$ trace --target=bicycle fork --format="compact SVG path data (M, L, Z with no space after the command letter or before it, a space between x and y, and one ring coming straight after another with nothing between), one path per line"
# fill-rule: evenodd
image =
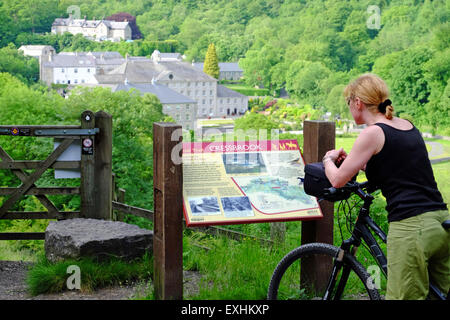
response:
M347 264L344 263L344 257L347 252L351 252L352 255L356 255L356 252L359 246L355 238L351 237L349 240L345 240L341 246L333 265L333 268L322 300L332 300L332 293L335 287L338 280L339 274L342 272L334 297L334 300L340 300L341 297L349 277L351 271L351 267Z

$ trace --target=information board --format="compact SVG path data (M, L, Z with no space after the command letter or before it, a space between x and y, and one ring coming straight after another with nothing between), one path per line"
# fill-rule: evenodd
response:
M183 143L183 191L184 213L187 226L193 226L283 221L318 219L322 217L322 213L318 204L317 199L306 194L303 189L304 161L296 140L279 140L275 141L213 142L203 142Z

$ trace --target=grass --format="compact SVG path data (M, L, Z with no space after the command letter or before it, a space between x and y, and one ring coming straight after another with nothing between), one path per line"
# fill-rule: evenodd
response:
M67 260L63 262L53 263L49 262L44 256L41 256L36 264L29 271L26 279L30 295L34 296L45 293L55 293L67 290L67 279L72 274L68 273L68 266L74 265L79 267L81 272L81 292L91 292L99 288L117 285L124 285L132 282L151 279L153 272L153 264L151 256L145 255L143 258L128 262L117 259L112 259L105 262L97 262L92 259L86 258L78 260Z
M218 238L186 230L183 247L183 263L185 270L198 271L203 277L199 285L199 291L184 298L187 299L265 299L271 275L277 264L286 253L300 245L301 233L301 222L286 222L286 243L270 247L264 246L253 240L247 239L236 241L222 237ZM153 271L151 257L146 257L142 260L131 263L116 261L100 264L88 259L51 264L42 257L37 260L35 252L26 246L15 245L11 247L7 242L0 242L0 260L25 260L38 261L29 272L27 282L31 294L57 292L66 289L67 267L73 264L81 268L81 290L90 291L106 286L123 284L135 280L150 279ZM436 180L445 202L450 203L450 161L432 165ZM261 238L270 238L270 223L265 223L253 224L225 226ZM387 232L387 225L384 198L380 195L376 198L371 216ZM334 244L339 246L342 240L348 238L351 234L344 228L341 239L338 221L345 226L345 219L342 212L339 216L335 214ZM342 147L349 152L357 136L337 136L336 147ZM368 267L375 264L374 260L362 245L357 254L358 260ZM356 279L350 283L351 293L357 294L364 291L361 285ZM152 291L140 299L154 299ZM196 245L211 248L207 252ZM444 141L443 145L450 147L450 142ZM131 220L129 222L139 224L144 222ZM386 286L382 276L382 289ZM357 215L355 210L353 216Z
M208 126L215 126L227 124L234 124L234 119L198 119L197 121L199 126L207 127Z

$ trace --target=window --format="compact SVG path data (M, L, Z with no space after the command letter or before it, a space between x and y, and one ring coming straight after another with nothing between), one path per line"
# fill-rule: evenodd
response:
M204 98L202 101L202 104L206 104L206 100Z
M210 90L210 95L213 95L213 90Z
M88 67L87 72L90 73L90 69Z
M190 121L188 120L190 120L190 115L188 114L186 114L186 120Z
M61 70L62 73L65 73L65 69L63 67Z
M202 92L203 96L207 95L206 94L206 91L204 89Z
M202 84L204 87L206 83L204 82L202 82Z
M78 69L76 68L74 68L74 73L78 73Z
M85 83L85 80L83 79L82 78L81 83Z
M78 83L78 79L75 79L74 82L76 85Z

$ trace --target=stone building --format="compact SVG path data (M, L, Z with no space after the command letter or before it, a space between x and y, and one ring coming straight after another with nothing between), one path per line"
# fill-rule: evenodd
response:
M86 18L82 19L73 19L71 15L69 18L56 18L51 27L51 32L55 34L61 34L68 32L75 35L77 34L81 34L87 38L98 41L109 40L113 41L128 40L132 40L132 30L128 21L121 22L106 20L86 20Z
M240 80L243 76L243 70L239 67L238 63L232 62L222 62L218 64L219 66L220 71L219 76L219 80L231 80L236 81ZM193 65L198 69L203 71L204 63L195 63L194 61Z
M51 55L55 55L56 54L56 50L51 46L45 45L22 45L18 50L24 52L22 53L26 56L30 56L38 59L40 68L39 73L39 78L42 79L43 75L43 71L42 67L44 62L48 61L48 57Z
M48 85L52 84L65 84L70 85L85 84L98 84L98 83L94 75L107 73L124 63L125 59L117 52L62 52L58 54L51 54L47 56L43 56L41 66L42 73L40 79Z
M136 90L140 92L141 95L148 93L156 95L163 107L163 113L171 117L186 130L194 130L196 127L197 101L176 92L166 86L153 81L153 83L147 83L135 84L131 83L126 80L124 83L116 84L103 84L100 86L111 88L112 92Z

